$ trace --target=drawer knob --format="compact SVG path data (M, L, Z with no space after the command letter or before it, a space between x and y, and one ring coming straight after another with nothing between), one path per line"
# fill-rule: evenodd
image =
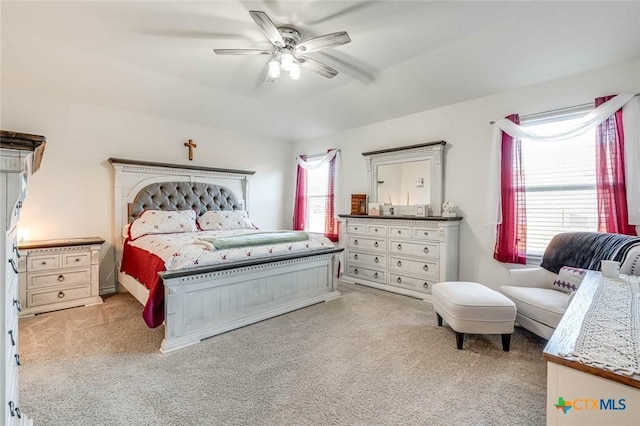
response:
M429 269L428 265L425 264L423 267L424 272L425 271L429 271Z
M48 263L46 261L42 261L41 264L41 265L45 265Z
M398 250L401 250L402 249L402 245L400 244L398 244L397 247Z
M402 266L402 263L399 259L397 262L397 266L400 267Z
M60 282L64 281L65 278L64 275L60 274L57 278L58 281Z
M378 232L378 229L376 228L375 227L374 232Z
M21 209L23 207L23 203L22 201L18 201L17 206L18 209Z
M9 334L11 340L12 346L15 346L16 344L14 336L14 332L13 330L9 330L8 334Z
M79 258L75 258L75 262L80 262L81 259Z
M358 239L354 240L354 245L358 245L358 240L356 240Z
M358 254L354 254L353 258L355 259L353 260L357 260L358 258Z
M21 412L18 406L17 408L16 406L15 411L16 415L18 419L21 419L22 417Z
M15 357L16 365L19 366L21 365L20 357L19 354L15 354L14 357Z
M354 227L354 230L358 230L358 227Z
M430 234L428 232L424 232L424 235L427 236Z
M356 267L354 270L354 274L358 274L358 270Z
M22 311L22 307L20 301L16 299L14 299L13 302L13 304L16 308L18 312Z
M425 246L423 250L425 254L426 253L429 253L429 248Z
M62 291L60 291L57 296L57 297L61 299L65 297L65 293Z
M18 273L18 269L15 263L14 259L10 259L7 261L11 264L12 268L17 275Z
M375 246L377 248L379 245L380 244L376 241L374 244L374 248Z
M16 257L19 258L20 258L20 254L18 249L15 243L13 245L13 250L16 254Z
M401 230L397 230L397 233L400 234L403 232Z
M15 405L13 401L9 401L9 403L8 403L10 411L11 417L15 417L16 413L15 409Z
M429 286L427 282L424 282L423 285L424 288L427 289L428 289Z
M379 263L379 261L378 257L375 257L374 260L375 263Z
M378 274L376 271L374 274L374 278L377 279L378 278Z
M396 283L400 283L398 284L402 283L402 281L401 277L398 277L396 281L398 282Z

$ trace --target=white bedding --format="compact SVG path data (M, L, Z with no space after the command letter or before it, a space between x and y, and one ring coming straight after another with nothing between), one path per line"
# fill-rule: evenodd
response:
M143 236L127 243L132 246L142 249L157 256L164 261L166 270L172 271L208 265L215 265L261 258L267 258L289 254L309 252L336 247L333 243L322 235L309 233L310 240L294 242L228 249L216 250L211 245L198 239L207 238L226 237L235 235L268 232L264 230L250 229L238 229L225 231L205 231L181 233L157 234Z

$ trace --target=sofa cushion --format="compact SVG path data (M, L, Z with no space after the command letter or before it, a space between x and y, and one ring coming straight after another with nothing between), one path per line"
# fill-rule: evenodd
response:
M502 292L516 304L518 314L525 316L553 328L557 327L569 304L571 294L551 289L509 286L501 286Z

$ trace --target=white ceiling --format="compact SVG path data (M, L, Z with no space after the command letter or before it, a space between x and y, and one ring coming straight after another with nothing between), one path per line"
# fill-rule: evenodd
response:
M640 2L581 2L333 1L228 1L196 2L182 1L34 2L1 2L2 87L34 90L100 104L279 139L297 141L561 77L640 56ZM337 78L327 79L303 69L302 81L284 79L271 84L262 82L269 56L215 56L213 48L251 48L266 49L270 46L247 11L264 10L278 26L294 26L304 39L332 32L347 30L353 42L335 49L309 54L341 71Z

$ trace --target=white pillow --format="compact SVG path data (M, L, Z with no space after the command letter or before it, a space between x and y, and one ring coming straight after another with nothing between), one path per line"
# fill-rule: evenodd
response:
M246 211L242 210L225 210L221 211L208 211L198 218L198 223L201 230L223 230L246 229L255 229L255 228L249 219Z
M196 213L194 210L172 211L150 210L145 210L141 216L132 223L129 229L129 236L132 240L147 234L182 233L185 232L194 232L198 231L196 224Z
M569 293L577 291L580 285L586 274L587 270L579 268L575 268L566 266L563 266L560 270L556 279L553 283L552 286L553 289Z

